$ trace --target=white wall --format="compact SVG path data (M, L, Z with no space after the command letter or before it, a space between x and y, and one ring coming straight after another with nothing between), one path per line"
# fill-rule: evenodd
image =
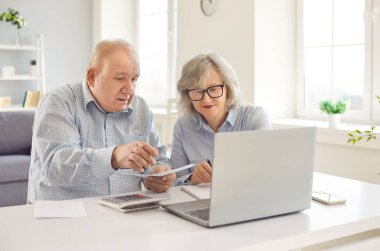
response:
M263 106L272 118L291 117L295 117L296 113L296 21L296 8L295 1L291 0L255 0L255 54L255 64L254 83L255 81L254 97L255 103Z
M353 145L347 143L348 138L347 133L352 132L355 128L364 131L368 129L366 126L359 127L343 124L341 125L341 129L334 129L328 128L326 122L319 122L303 120L287 119L280 119L276 120L272 120L272 126L277 129L286 128L297 126L317 126L317 132L315 158L315 171L334 175L373 183L380 184L380 160L379 156L380 148L380 140L373 140L369 142L361 141Z
M136 43L136 25L134 21L136 17L136 0L93 0L93 18L94 22L93 31L93 42L94 46L98 41L105 39L114 38L120 38L125 40L129 42L133 45L137 44Z
M47 91L66 83L81 80L85 75L89 57L92 47L92 0L67 0L63 1L55 0L35 0L31 1L19 0L1 0L0 5L0 12L6 11L10 7L19 11L24 17L28 24L22 28L25 43L32 43L34 38L35 34L40 33L44 34L45 50L45 67ZM16 32L16 28L8 23L0 22L0 43L15 43ZM7 85L7 92L11 92L18 96L13 99L16 102L21 103L24 94L24 90L20 91L23 87L29 85L20 84ZM21 71L28 72L28 65L30 58L27 63L19 61L15 62L16 69L20 69ZM0 66L7 63L0 56ZM0 97L2 94L2 88L0 85Z
M221 54L225 59L231 63L237 73L238 78L241 84L241 90L245 101L254 103L254 5L254 1L250 0L219 0L219 7L216 13L210 17L203 16L200 6L200 1L192 1L178 0L178 26L177 54L178 62L177 66L178 72L177 76L179 77L183 65L190 59L198 54L213 51Z
M380 166L379 149L375 149L353 146L348 144L344 145L330 144L318 143L316 149L316 158L315 167L316 171L359 180L379 184L380 186Z

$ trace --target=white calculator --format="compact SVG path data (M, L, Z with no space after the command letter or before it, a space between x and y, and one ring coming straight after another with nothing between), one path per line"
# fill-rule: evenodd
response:
M168 198L168 196L152 197L138 193L133 194L118 196L105 197L98 200L98 203L108 206L121 212L128 212L147 209L156 208L160 207L158 202Z

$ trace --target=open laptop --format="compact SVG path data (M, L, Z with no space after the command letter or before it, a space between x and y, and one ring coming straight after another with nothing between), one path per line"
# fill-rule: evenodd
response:
M250 131L219 133L215 134L213 158L213 172L210 199L163 205L168 211L186 219L207 227L212 227L257 219L300 211L309 208L311 204L316 128L312 127L302 128L276 129L261 131Z

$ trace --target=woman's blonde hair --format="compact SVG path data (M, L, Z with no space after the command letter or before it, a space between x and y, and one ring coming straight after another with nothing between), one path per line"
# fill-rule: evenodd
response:
M226 111L237 106L241 103L237 77L233 69L229 63L219 55L215 53L210 53L208 54L201 54L193 58L183 66L181 76L177 83L177 87L180 97L177 107L179 112L188 116L197 115L198 113L194 108L188 95L187 91L191 89L200 89L205 88L210 77L212 70L216 71L227 89L227 94Z

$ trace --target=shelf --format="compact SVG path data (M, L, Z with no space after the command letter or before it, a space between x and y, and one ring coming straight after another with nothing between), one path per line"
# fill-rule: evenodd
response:
M40 49L34 46L28 45L19 46L21 45L4 44L0 44L0 50L33 50L31 51L36 50Z
M22 105L20 104L18 105L11 105L10 107L4 108L0 108L0 111L24 111L29 110L33 111L37 109L34 107L30 108L26 108L22 107Z
M44 95L46 92L45 74L44 51L44 43L42 34L36 34L34 43L20 45L16 44L10 44L0 43L0 56L3 60L2 63L6 65L6 60L11 61L15 69L20 69L25 60L19 59L21 57L26 57L30 58L31 53L36 61L36 67L30 68L30 72L26 70L15 71L19 74L14 74L14 71L10 71L11 74L2 74L2 70L0 65L0 88L2 96L9 96L15 105L12 105L8 108L0 108L1 111L27 110L19 104L23 102L21 99L28 90L38 91ZM11 57L14 53L18 54L15 58ZM6 57L2 58L4 53L7 53ZM23 84L23 82L28 84L19 86L20 83ZM8 73L6 68L4 73ZM7 95L8 92L11 95Z
M16 75L12 77L0 77L0 81L19 80L39 80L42 78L40 77L33 77L29 75Z

